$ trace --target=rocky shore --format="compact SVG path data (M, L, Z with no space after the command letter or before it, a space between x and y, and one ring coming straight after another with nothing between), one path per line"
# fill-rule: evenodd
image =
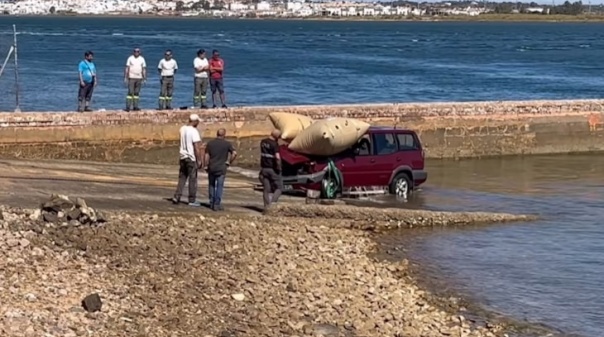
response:
M443 311L435 306L430 294L420 289L408 274L409 269L406 261L392 263L373 259L370 254L377 249L370 232L344 223L369 221L365 218L342 217L338 220L295 216L292 212L280 217L276 207L272 212L277 216L221 215L206 217L199 215L104 213L105 222L45 220L41 211L2 207L0 214L0 335L5 336L258 336L505 336L502 327L495 322L476 325L457 313ZM102 309L97 311L82 307L84 297L100 295Z

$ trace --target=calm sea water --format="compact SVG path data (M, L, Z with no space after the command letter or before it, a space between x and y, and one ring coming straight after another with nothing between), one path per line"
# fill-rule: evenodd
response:
M123 66L133 47L140 46L148 62L152 81L142 90L143 106L154 108L160 88L155 69L166 48L172 48L181 68L176 87L175 106L186 106L192 103L192 61L198 48L220 49L226 63L226 88L230 105L262 105L387 102L596 98L601 96L604 85L604 24L558 23L445 23L274 21L170 19L92 18L28 18L0 17L0 54L2 58L12 42L11 24L19 25L20 69L24 110L69 110L75 107L77 84L77 64L85 50L95 50L100 83L94 98L96 108L114 109L124 107L125 91L122 82ZM12 111L14 87L11 67L0 80L0 111Z
M488 308L529 322L546 324L565 333L589 337L604 337L604 208L602 204L604 193L604 155L588 156L552 156L479 160L435 162L428 163L430 182L415 202L418 207L440 210L463 210L512 212L538 214L542 218L536 222L485 226L472 228L420 231L409 237L409 231L388 239L390 243L406 249L411 258L420 262L436 277L446 284L485 304Z

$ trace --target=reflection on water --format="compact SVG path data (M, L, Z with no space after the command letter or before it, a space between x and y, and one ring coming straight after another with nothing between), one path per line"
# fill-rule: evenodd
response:
M405 207L421 207L440 210L475 210L530 213L542 215L542 219L537 222L480 227L469 230L434 230L414 236L413 240L396 237L411 257L436 270L458 289L484 302L488 307L528 321L545 323L567 332L593 337L604 337L604 221L604 156L597 155L589 156L570 155L459 161L437 161L428 163L429 180L419 198L408 203Z

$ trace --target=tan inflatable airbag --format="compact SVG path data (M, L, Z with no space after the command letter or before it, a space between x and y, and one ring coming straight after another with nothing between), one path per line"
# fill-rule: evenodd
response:
M275 128L281 131L281 138L285 140L289 140L293 139L302 131L310 126L314 122L311 118L307 116L292 113L278 112L274 112L269 114L269 118L273 124Z
M289 149L303 154L327 156L333 155L342 152L356 143L368 130L370 126L369 124L359 120L347 118L334 118L316 121L310 126L299 133L289 145Z

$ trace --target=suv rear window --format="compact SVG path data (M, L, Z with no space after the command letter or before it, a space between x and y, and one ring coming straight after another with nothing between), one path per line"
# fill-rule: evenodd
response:
M417 143L416 138L412 135L414 134L403 133L401 133L397 135L399 152L400 151L418 150L419 149L419 145Z

